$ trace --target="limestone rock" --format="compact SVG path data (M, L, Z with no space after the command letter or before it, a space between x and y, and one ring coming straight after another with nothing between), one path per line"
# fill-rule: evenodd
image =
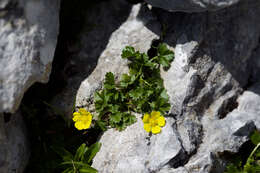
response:
M57 41L59 21L59 0L55 1L49 0L23 0L19 1L11 0L1 0L0 5L0 112L15 112L19 106L21 100L25 91L35 82L47 82L51 70L51 66Z
M142 52L146 52L150 47L153 40L160 37L147 28L144 23L152 27L156 32L160 32L160 25L147 9L138 4L133 6L126 1L118 0L114 0L112 1L102 1L93 5L85 13L87 23L84 30L78 36L81 47L79 52L74 53L69 63L75 68L78 69L75 75L67 78L67 85L53 100L51 104L63 111L70 119L71 117L74 98L76 98L76 107L86 107L89 111L93 110L91 100L94 92L101 88L106 72L113 72L117 78L123 73L127 73L128 71L127 62L121 58L121 54L124 47L130 45Z
M161 135L157 135L151 136L143 130L143 125L142 121L139 116L137 123L129 127L124 131L120 132L113 129L109 129L102 137L100 141L103 145L100 151L94 159L93 166L97 168L101 172L110 172L111 169L116 173L124 172L129 173L133 172L138 173L148 172L147 170L153 171L157 170L161 167L166 164L172 159L179 156L183 151L180 141L178 140L178 136L173 132L172 127L174 120L173 118L167 118L167 124L163 129L164 133Z
M144 0L148 3L155 7L157 7L165 9L171 11L176 11L193 12L212 11L213 11L228 7L237 3L241 1L239 0L159 0L161 1L155 0Z
M119 172L123 170L135 172L177 172L205 173L213 172L218 173L224 171L226 163L223 157L224 153L236 153L243 144L249 140L249 135L255 128L259 129L259 99L259 85L257 76L259 71L258 61L260 56L259 51L260 23L259 25L260 6L259 2L253 1L257 5L248 9L252 1L248 1L220 11L194 14L172 13L157 9L152 10L158 20L166 26L164 41L175 51L175 59L168 71L162 73L165 86L170 97L172 107L166 125L172 124L164 128L160 134L152 136L149 143L145 143L145 135L141 130L142 123L139 122L129 127L122 134L110 129L101 138L103 147L96 157L93 164L101 172ZM152 28L144 23L144 25L155 33L161 35ZM91 93L83 96L88 98ZM134 168L134 164L139 165Z
M29 147L29 143L27 137L26 126L25 128L24 122L21 115L19 111L18 112L10 116L10 120L7 122L4 121L3 115L0 116L0 168L0 172L3 173L10 173L14 172L19 173L23 173L29 159L30 153Z

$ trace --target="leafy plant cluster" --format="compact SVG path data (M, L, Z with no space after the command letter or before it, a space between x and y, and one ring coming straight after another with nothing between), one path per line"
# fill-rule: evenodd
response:
M256 146L255 147L247 159L246 163L243 166L241 159L235 161L235 162L228 165L226 170L225 173L260 173L260 132L256 131L250 137L252 143Z
M93 144L88 148L84 142L80 147L79 147L74 155L65 149L64 148L56 147L58 148L53 148L56 153L62 157L63 161L61 164L61 165L65 170L61 173L97 173L98 171L92 167L90 166L92 162L92 160L95 156L98 151L100 150L101 144L97 142L98 143Z
M161 43L155 48L156 52L155 56L151 57L144 53L137 52L133 47L127 46L122 52L122 58L129 60L129 74L122 74L120 81L116 82L114 74L110 72L106 74L104 84L103 90L95 93L94 97L95 107L98 114L98 124L104 129L106 125L120 130L124 130L129 125L133 124L136 120L136 118L133 114L133 112L140 113L145 113L153 111L151 110L159 111L164 115L170 108L169 99L166 91L163 85L163 80L160 75L160 67L169 68L171 62L174 58L174 53L167 48L166 44Z

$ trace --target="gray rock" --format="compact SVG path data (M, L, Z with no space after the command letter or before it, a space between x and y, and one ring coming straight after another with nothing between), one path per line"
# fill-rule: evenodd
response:
M80 107L81 106L87 105L86 98L90 98L94 91L100 88L103 80L107 72L111 72L115 73L115 76L118 77L122 74L128 72L127 62L121 58L121 53L125 46L129 45L133 46L137 50L142 52L146 52L149 48L151 44L154 39L158 39L159 37L145 27L142 21L140 21L137 17L141 8L141 4L133 6L128 18L117 30L113 32L106 47L106 48L98 58L98 63L91 75L83 81L82 81L80 86L78 90L77 97L76 105ZM148 24L152 23L154 28L159 30L161 26L157 23L153 23L154 18L151 17L143 21ZM89 42L88 40L84 40L84 42ZM139 36L142 35L142 37Z
M148 133L143 130L143 124L141 119L139 116L137 123L129 127L124 131L120 132L113 129L109 129L102 137L100 141L102 145L101 149L94 159L92 166L96 168L101 172L113 172L118 173L122 172L131 173L133 172L138 173L138 172L142 173L156 171L161 167L166 164L172 159L180 155L183 151L177 136L172 130L172 126L174 122L173 118L166 118L167 124L163 129L163 133L160 135L154 135L150 137Z
M157 7L165 9L171 11L176 11L193 12L212 11L214 11L225 8L238 3L241 0L144 0L148 3L155 7Z
M11 0L1 0L0 5L0 82L0 112L15 112L19 106L21 100L25 91L35 82L47 82L48 80L57 40L59 21L59 0L55 1L47 0L23 0L19 1Z
M236 153L243 144L249 140L248 136L255 128L259 129L259 82L259 49L260 25L259 21L260 5L258 1L246 1L216 12L207 12L191 14L179 13L171 13L158 9L149 10L140 4L132 6L125 1L116 0L112 1L102 1L85 11L87 25L92 27L83 30L79 35L81 46L80 51L74 53L69 63L80 69L78 73L68 78L68 83L64 90L55 97L51 104L61 109L71 118L73 100L76 96L76 107L86 107L89 111L94 112L93 101L93 93L101 88L105 73L110 71L115 73L117 78L123 73L128 72L127 62L120 58L121 51L127 45L133 46L138 50L145 52L149 49L153 39L157 39L163 34L163 40L175 53L175 58L169 70L161 72L165 86L170 97L171 109L166 125L160 134L149 136L143 129L140 115L138 115L138 122L128 127L125 131L121 132L110 129L104 133L100 140L102 147L100 151L94 159L93 166L101 172L149 172L196 173L223 172L226 162L224 158L225 153Z
M28 140L26 134L27 134L25 126L21 115L19 111L18 112L10 116L10 121L6 122L4 122L3 115L0 116L0 172L3 173L23 173L29 159L30 153Z
M144 143L145 136L138 138L142 134L140 121L121 133L109 129L100 139L104 146L95 158L93 165L102 172L119 172L125 170L132 172L187 172L196 173L223 172L225 168L225 153L236 153L243 144L249 140L249 135L255 128L259 129L259 85L256 81L259 68L258 63L254 63L260 55L258 53L260 30L259 20L260 8L259 1L255 7L249 8L250 2L239 4L232 7L215 12L195 14L171 13L156 9L152 10L157 17L166 27L164 40L175 52L175 59L168 71L161 73L169 96L172 107L170 113L175 119L172 123L171 128L165 127L160 134L152 136L150 145ZM171 138L176 140L165 147L165 141L171 141L170 139L158 140L164 138ZM145 25L159 35L151 26ZM147 157L149 155L149 162L144 164ZM153 152L158 153L154 155L146 154ZM250 81L253 77L253 87ZM91 94L83 96L88 98ZM118 150L113 150L114 146ZM138 165L135 169L134 164ZM167 121L171 122L169 117ZM128 148L124 146L132 146ZM160 156L155 158L152 156Z
M71 118L74 98L76 98L76 107L84 107L93 112L92 97L94 92L101 88L106 72L113 72L117 78L123 73L128 72L127 62L121 58L121 54L124 47L128 45L134 46L136 50L143 52L147 51L150 47L152 40L160 38L155 33L147 28L144 23L152 27L156 32L160 32L160 25L147 9L138 5L133 6L125 1L119 0L115 0L111 1L103 1L93 5L90 5L90 9L87 10L85 15L87 23L84 30L78 36L81 47L79 51L74 53L68 64L72 65L80 70L74 75L67 78L67 85L62 91L55 96L51 103L54 106L64 112L67 117ZM147 13L151 15L146 15Z

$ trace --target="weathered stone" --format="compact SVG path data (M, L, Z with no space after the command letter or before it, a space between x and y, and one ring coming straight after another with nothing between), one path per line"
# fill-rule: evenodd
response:
M3 1L1 0L0 7L0 112L15 112L19 106L21 100L25 91L35 82L47 82L51 70L51 66L56 45L58 33L59 19L59 0L55 1L49 0L25 0L17 1L13 0Z
M232 5L236 4L241 1L239 0L159 0L161 1L155 0L144 0L148 3L155 7L157 7L165 9L171 11L175 11L194 12L200 12L208 10L209 11L213 11L228 7Z
M102 137L99 141L102 143L102 147L100 151L94 159L93 166L99 170L99 172L110 172L111 169L116 173L124 172L129 173L134 172L139 173L137 172L143 173L151 171L157 171L161 167L166 164L172 159L180 155L183 151L177 136L175 134L172 129L172 126L174 122L174 118L167 118L167 124L163 129L163 133L160 135L155 135L150 137L148 133L143 130L143 125L142 121L139 117L137 123L129 127L124 131L120 132L113 129L109 129Z
M248 87L250 79L259 80L256 76L259 66L255 62L259 56L257 47L259 46L260 26L258 20L260 4L256 2L257 5L249 9L250 2L241 4L216 12L196 14L170 13L157 9L153 11L157 16L161 23L168 27L165 32L164 41L175 50L175 59L170 68L167 72L162 72L165 86L170 97L170 101L172 106L170 113L176 119L171 126L163 129L162 133L151 137L151 140L156 139L156 143L144 144L144 137L138 139L133 137L137 130L142 129L137 125L142 126L140 122L129 127L124 131L124 135L131 134L131 138L122 137L120 133L111 131L107 132L102 136L101 141L105 146L98 154L94 161L93 165L102 172L116 172L121 170L147 172L153 171L157 172L190 172L194 173L215 172L223 172L225 168L225 162L222 157L227 152L234 153L238 151L242 144L249 140L249 135L255 128L259 128L259 84L254 82L254 86L250 88ZM162 136L169 133L176 137L176 141L171 143L170 148L179 147L178 153L172 155L168 155L169 150L164 147L163 140L157 140ZM147 153L154 151L153 146L162 146L155 149L161 158L157 157L157 160L150 160L148 164L143 164L143 160L147 159ZM117 153L112 149L113 147L120 148L127 154ZM121 144L112 143L107 139L113 139ZM151 26L145 25L150 29L159 35ZM164 161L160 160L165 156L171 156ZM131 146L131 150L127 150L124 146ZM134 163L138 164L137 169L133 168ZM143 153L135 153L141 149L142 148ZM139 132L136 136L144 132ZM141 143L143 145L133 145ZM131 159L135 157L139 159Z
M20 112L18 112L10 116L10 120L7 122L4 121L3 115L0 116L0 172L3 173L10 173L14 172L19 173L23 173L27 163L28 162L30 153L28 140L26 134L26 129L21 115Z
M106 72L113 72L117 78L123 73L128 72L127 62L121 58L121 54L124 47L128 45L134 46L136 50L143 52L148 50L153 40L160 38L158 36L147 28L144 23L154 28L155 31L160 32L160 25L147 9L138 5L133 6L125 1L119 0L112 1L103 1L93 5L86 12L86 29L81 32L78 37L81 43L81 47L79 52L74 53L69 63L75 68L78 69L75 75L67 78L67 84L63 91L55 96L51 104L63 111L70 119L71 117L74 97L76 100L76 107L86 107L88 110L93 111L93 107L91 100L94 92L101 88ZM144 21L139 20L140 17ZM90 30L88 26L92 26ZM147 13L151 15L144 15Z
M74 98L76 97L76 107L86 107L89 111L95 111L93 105L93 93L101 88L105 74L110 71L116 74L117 79L123 73L128 72L127 62L120 57L123 48L127 45L133 46L142 52L146 52L150 47L153 39L162 38L175 53L175 58L169 70L161 72L164 84L170 97L171 109L166 125L160 134L149 136L143 129L140 114L137 122L122 132L110 129L104 133L100 140L103 145L100 151L94 159L93 166L101 172L156 172L189 173L223 172L226 163L222 156L226 153L236 153L245 142L249 140L248 136L255 128L260 129L259 118L260 93L259 85L259 49L260 25L259 21L260 5L258 1L246 1L216 12L207 12L191 14L179 13L171 13L158 9L149 10L140 4L132 6L125 1L116 0L112 1L103 1L91 6L86 12L86 25L79 35L80 41L80 51L74 51L69 63L77 69L76 73L68 78L66 88L54 98L51 104L63 110L67 115L71 116Z

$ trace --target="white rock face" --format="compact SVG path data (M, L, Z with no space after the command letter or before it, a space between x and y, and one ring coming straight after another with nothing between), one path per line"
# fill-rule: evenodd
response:
M129 173L135 172L136 173L141 173L150 172L147 170L155 170L160 167L168 163L171 159L175 157L181 152L182 152L182 148L175 133L173 132L172 127L174 120L173 118L166 118L167 123L163 129L164 133L160 135L148 136L150 135L143 130L143 124L141 119L139 116L137 123L129 127L122 132L117 131L113 129L109 129L102 137L100 141L103 144L101 149L97 156L94 158L93 167L97 167L100 172L110 172L111 169L113 172L118 173L124 172Z
M259 50L260 25L256 24L259 19L259 2L254 1L255 7L244 14L250 2L217 12L196 14L170 13L158 9L153 13L169 28L165 32L165 42L175 51L175 59L168 71L161 73L172 105L170 116L167 120L167 125L160 134L151 136L150 141L146 143L147 134L142 131L142 124L140 120L135 124L129 127L122 133L111 130L104 133L100 140L104 145L94 160L93 166L102 172L139 172L202 173L218 173L224 171L226 163L222 156L226 153L235 153L249 138L250 133L256 128L260 128L259 124L260 118L259 107L260 103L259 65ZM237 18L242 8L244 16ZM156 33L153 27L143 24Z
M35 82L47 82L48 80L57 40L59 23L59 0L55 1L49 0L22 0L18 2L11 0L7 1L1 1L0 7L1 11L0 26L0 112L15 112L19 106L21 100L25 91Z

